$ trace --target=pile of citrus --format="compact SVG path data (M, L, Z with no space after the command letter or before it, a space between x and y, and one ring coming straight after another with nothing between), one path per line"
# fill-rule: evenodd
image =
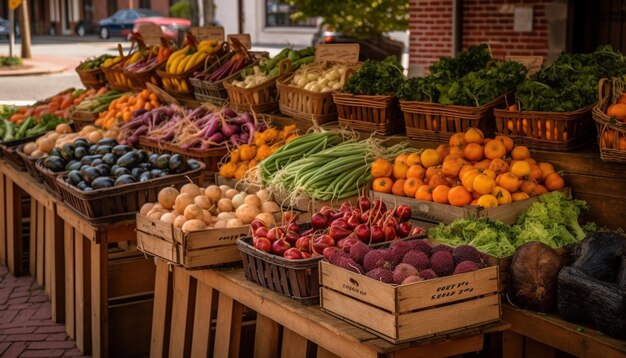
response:
M470 128L464 133L456 133L450 139L449 144L442 144L436 149L429 149L409 154L403 154L396 157L394 163L378 158L372 165L371 173L374 178L372 189L377 192L390 193L401 196L413 197L418 200L429 201L456 206L476 205L484 207L492 207L509 203L563 188L564 180L550 163L538 163L530 157L529 149L524 146L515 146L513 140L507 136L498 136L492 139L485 139L482 132L475 128Z

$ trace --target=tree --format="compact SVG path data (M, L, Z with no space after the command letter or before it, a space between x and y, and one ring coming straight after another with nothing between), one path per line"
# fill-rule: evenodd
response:
M408 12L409 4L408 0L328 0L324 1L316 0L280 0L283 2L296 7L298 11L291 16L295 21L313 17L321 17L324 24L331 30L337 31L356 38L376 38L389 31L403 31L407 29L408 23Z

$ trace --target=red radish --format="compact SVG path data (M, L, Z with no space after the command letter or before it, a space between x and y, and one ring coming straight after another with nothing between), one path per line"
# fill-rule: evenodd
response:
M371 235L371 243L379 243L385 241L385 235L382 228L378 225L373 225L370 227Z
M287 231L284 237L284 238L290 245L294 246L299 238L299 235L296 233L292 231Z
M319 213L315 213L311 218L311 223L313 228L316 229L323 229L327 228L328 224L328 222L326 218L323 214Z
M272 249L272 253L278 255L283 256L284 254L291 246L287 241L280 239L272 242L271 249Z
M267 227L263 226L261 227L259 227L255 230L254 231L253 236L256 237L267 237L268 231L269 231Z
M372 208L372 210L377 211L386 212L387 210L386 204L380 199L376 199L373 203Z
M395 225L387 224L383 227L384 236L384 240L387 241L391 241L396 239L397 237L395 229Z
M340 226L331 226L328 233L334 240L337 240L342 239L348 236L352 233L352 231L346 228L344 228Z
M272 246L271 242L266 238L259 238L254 246L258 249L266 252L269 253L271 252Z
M329 213L335 211L329 206L322 206L324 207L320 208L319 213L324 216L328 217L331 214Z
M308 252L304 252L303 250L302 255L304 260L305 259L311 258L311 254Z
M366 211L364 212L363 212L360 218L361 223L368 223L370 219L370 211Z
M340 227L344 229L348 229L348 225L346 221L342 218L341 218L331 222L330 227Z
M405 205L399 205L395 210L394 215L402 221L406 221L410 219L412 214L411 209L409 206Z
M292 247L285 251L283 255L286 259L293 260L297 260L302 259L304 258L302 252L296 248L294 248Z
M294 222L292 222L287 226L287 230L290 231L292 231L299 234L300 232L300 228L298 224Z
M382 226L389 225L395 226L398 222L397 221L394 217L390 216L386 217L384 217L380 219L378 224Z
M256 219L250 223L250 227L251 227L253 232L254 232L260 227L266 227L266 225L263 221Z
M358 238L362 241L366 243L369 243L371 236L370 226L367 224L359 224L354 230L354 232Z
M402 222L397 225L396 230L397 235L401 238L403 238L408 237L411 232L412 226L409 222Z
M322 253L326 248L335 246L335 241L332 236L326 235L323 235L313 238L313 250L318 253Z
M270 229L267 234L266 236L270 241L274 241L280 239L282 239L285 234L284 230L280 227L275 227L271 229Z
M295 244L295 247L304 252L309 252L311 249L311 237L310 235L306 235L299 238L298 238Z
M289 223L298 221L298 217L299 218L297 213L293 211L285 211L282 216L282 220L283 224L287 224Z
M360 222L357 217L354 214L350 213L348 219L346 220L348 227L349 228L353 230L360 224Z
M328 260L330 256L331 256L339 250L335 247L326 247L322 252L323 257Z
M332 221L339 219L343 217L344 213L340 211L333 211L329 213L330 219Z
M352 209L351 204L349 202L345 202L340 206L339 211L345 213L350 212Z
M364 212L370 209L372 204L369 198L364 196L360 196L358 200L358 207Z
M307 230L306 230L300 234L303 236L310 235L314 233L315 231L316 230L312 228Z

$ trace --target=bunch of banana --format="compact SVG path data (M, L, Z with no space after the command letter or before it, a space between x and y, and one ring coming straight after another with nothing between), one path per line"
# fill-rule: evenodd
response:
M123 58L123 56L119 55L118 56L105 60L102 65L103 68L107 68L112 66L120 62Z
M217 51L221 46L221 42L217 40L204 40L199 43L197 47L199 51L203 51L209 54L211 54Z

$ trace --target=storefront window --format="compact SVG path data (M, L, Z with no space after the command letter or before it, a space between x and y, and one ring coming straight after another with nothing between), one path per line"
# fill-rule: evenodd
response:
M266 0L266 27L315 27L317 24L316 18L312 18L302 21L293 21L290 15L296 11L295 7L282 3L278 0Z

